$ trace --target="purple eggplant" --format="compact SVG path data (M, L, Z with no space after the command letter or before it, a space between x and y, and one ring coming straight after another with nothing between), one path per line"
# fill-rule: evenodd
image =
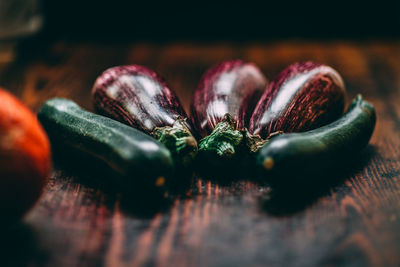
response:
M92 99L96 112L117 120L140 130L156 138L170 149L176 162L186 165L193 159L197 151L197 143L191 132L191 126L187 120L187 116L176 95L167 85L165 81L153 71L143 66L135 65L128 65L115 67L105 70L97 79L92 90Z
M335 70L328 66L308 61L309 62L294 63L282 71L270 84L259 101L250 120L249 129L250 133L265 138L276 132L302 132L317 128L333 121L340 117L343 113L345 104L345 85L340 75Z
M248 124L251 115L257 103L268 83L265 77L256 65L240 60L226 61L214 66L205 73L195 91L191 109L193 123L199 135L203 138L199 144L199 152L216 155L225 158L229 158L235 155L235 150L243 144L243 130Z

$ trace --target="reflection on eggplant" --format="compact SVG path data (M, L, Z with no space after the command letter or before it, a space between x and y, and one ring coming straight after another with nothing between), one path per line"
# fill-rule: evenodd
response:
M191 114L195 128L200 136L204 137L210 134L215 128L219 122L223 121L224 117L227 113L234 119L237 127L243 128L248 126L248 122L257 102L266 88L268 81L256 65L240 60L231 60L220 63L214 66L207 71L202 78L194 94L191 109Z
M336 119L343 113L345 102L345 86L341 77L335 70L328 66L312 62L304 62L300 63L294 63L280 73L272 82L259 101L250 120L249 128L250 134L259 135L263 138L267 138L270 134L278 131L289 132L299 132L314 129L331 122Z

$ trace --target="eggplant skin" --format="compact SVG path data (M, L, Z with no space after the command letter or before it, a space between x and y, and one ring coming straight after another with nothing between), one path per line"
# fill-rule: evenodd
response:
M124 65L110 68L103 72L97 79L92 90L92 98L95 109L97 113L107 116L150 134L156 127L172 126L178 118L186 119L187 116L175 93L169 88L163 78L153 71L143 66L137 65ZM185 121L187 127L191 129L189 124Z
M343 114L345 103L345 97L346 91L344 83L340 75L332 68L328 66L313 62L308 61L295 63L283 70L270 84L259 101L250 120L249 129L250 133L259 135L263 138L267 138L270 134L278 131L289 132L301 132L311 130L332 122Z
M217 124L223 120L226 114L230 114L237 124L236 126L240 128L247 127L251 115L257 103L268 83L266 78L255 64L246 62L241 60L229 60L216 65L209 69L203 76L195 91L191 107L191 115L194 126L201 138L207 136L214 130Z

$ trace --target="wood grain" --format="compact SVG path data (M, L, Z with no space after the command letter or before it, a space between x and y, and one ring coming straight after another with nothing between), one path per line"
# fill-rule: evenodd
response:
M127 206L88 170L70 169L67 159L58 159L50 181L40 201L21 223L3 234L1 258L5 265L56 266L312 266L400 266L400 260L400 125L400 42L357 42L346 41L324 42L284 41L265 43L177 43L159 44L153 43L107 44L77 43L60 41L51 44L25 43L19 47L16 59L0 69L0 85L9 89L36 111L46 99L56 96L71 98L91 110L90 91L96 77L108 67L130 63L143 64L159 72L175 90L188 110L192 93L201 76L209 66L226 59L239 58L256 62L269 79L292 62L302 60L315 60L332 66L342 74L347 86L349 99L359 92L376 106L378 120L376 129L369 146L354 162L350 170L338 173L344 177L335 185L325 188L309 188L290 191L284 195L275 193L267 186L244 180L223 184L197 178L192 186L190 194L172 198L162 209L152 209L138 201Z

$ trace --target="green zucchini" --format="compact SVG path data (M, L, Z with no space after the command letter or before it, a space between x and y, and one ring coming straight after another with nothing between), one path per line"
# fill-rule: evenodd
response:
M173 161L170 153L167 148L151 137L133 128L109 118L86 111L70 100L59 98L55 98L45 102L38 114L38 117L44 127L50 138L51 142L57 145L62 144L84 154L97 159L115 171L115 181L123 188L135 187L140 186L140 190L151 191L155 189L158 193L164 191L166 183L173 171Z
M282 134L272 138L269 142L260 149L256 158L256 162L260 177L267 180L270 184L275 186L290 185L291 182L310 183L310 179L320 177L327 174L344 163L351 161L357 154L362 149L367 145L375 127L376 117L374 106L363 99L359 94L352 102L347 111L341 118L325 126L307 132Z

